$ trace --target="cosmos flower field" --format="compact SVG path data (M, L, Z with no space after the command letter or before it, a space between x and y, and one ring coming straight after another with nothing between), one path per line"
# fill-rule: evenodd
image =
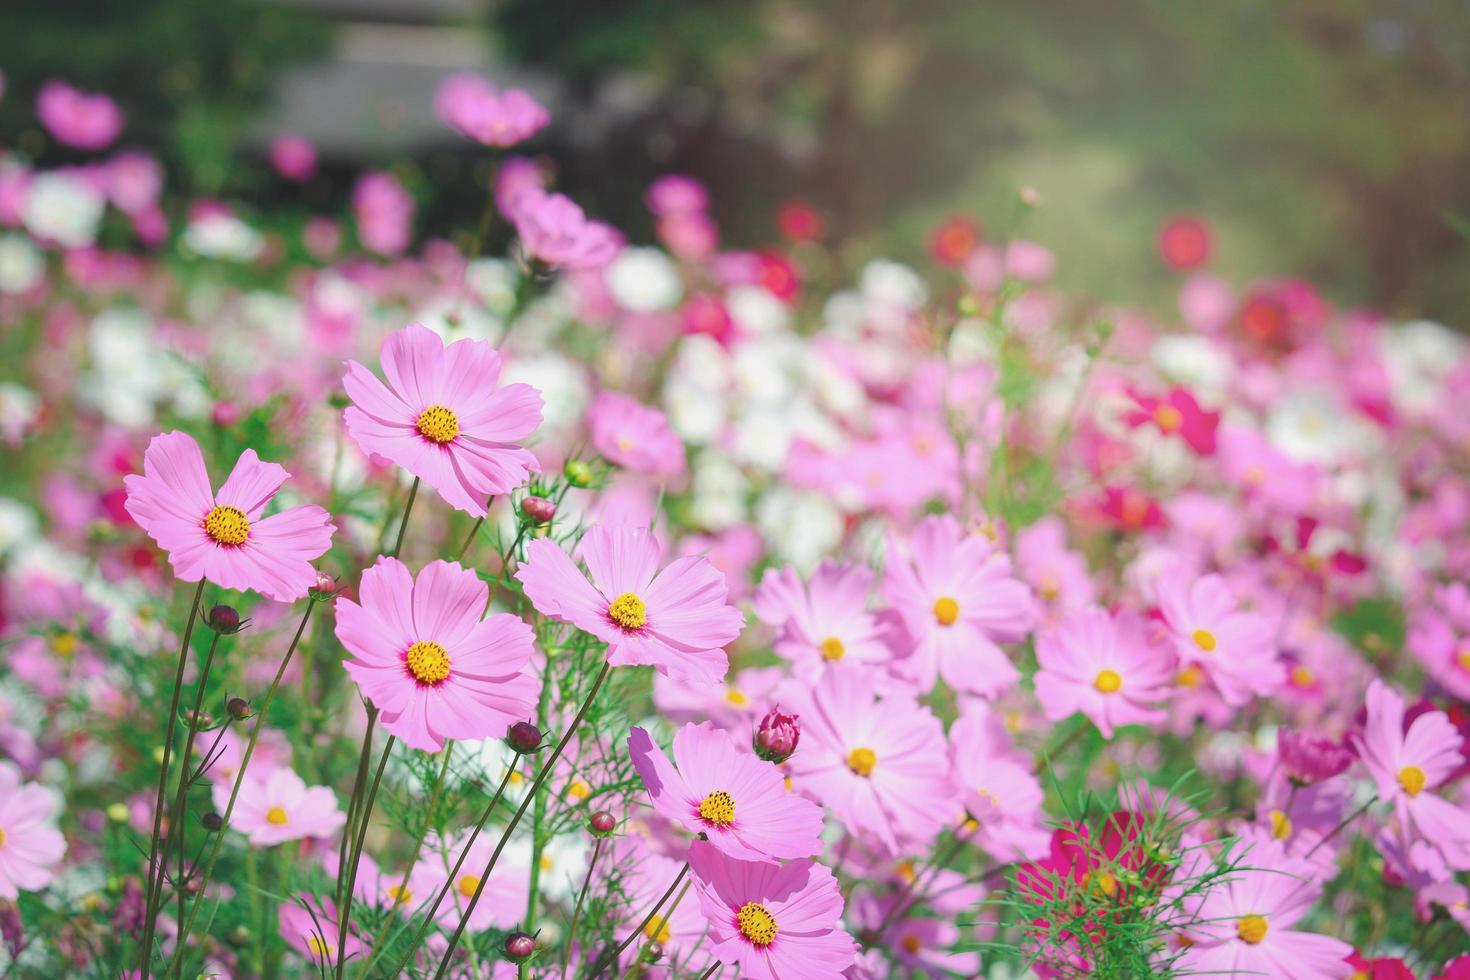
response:
M1469 977L1470 768L1470 344L1450 327L1341 307L1301 279L1232 283L1212 272L1209 223L1179 215L1157 237L1178 301L1165 312L1101 305L1054 286L1054 253L1025 235L1045 192L1018 187L1011 213L941 221L922 264L872 258L844 273L821 213L793 199L771 216L771 241L754 251L724 247L704 186L672 173L646 189L656 241L636 243L557 190L548 163L516 153L549 119L529 95L458 75L425 107L495 166L485 212L453 242L419 234L415 196L387 169L358 176L349 212L281 226L245 201L181 200L157 160L127 147L127 116L108 96L53 82L35 103L38 124L79 162L48 170L0 150L0 977L547 977L551 978L1264 977L1291 980ZM270 165L288 181L312 176L315 148L291 136L272 146ZM487 226L514 230L508 251L487 250Z

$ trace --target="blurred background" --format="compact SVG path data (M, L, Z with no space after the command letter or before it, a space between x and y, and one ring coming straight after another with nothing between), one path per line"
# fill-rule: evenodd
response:
M475 225L490 172L490 156L434 119L432 96L443 77L468 68L525 88L551 108L553 124L523 149L556 160L558 187L639 241L653 237L642 193L659 173L685 172L708 183L727 246L755 246L775 239L775 208L793 197L816 206L846 263L881 254L917 260L937 222L961 213L1004 235L1018 187L1035 187L1044 205L1027 219L1026 235L1056 250L1060 283L1101 300L1169 306L1178 281L1159 265L1154 232L1170 213L1200 214L1215 230L1215 268L1229 277L1305 276L1336 301L1463 323L1470 295L1465 228L1470 225L1470 3L1465 0L1094 0L1083 4L1058 0L558 0L210 0L51 0L10 4L0 34L0 129L41 166L69 160L35 122L35 91L50 77L114 96L128 117L120 146L141 146L165 161L174 193L247 202L257 216L345 211L354 176L365 167L390 167L418 198L420 236L462 234ZM292 131L316 143L322 166L305 186L278 180L263 162L271 138Z

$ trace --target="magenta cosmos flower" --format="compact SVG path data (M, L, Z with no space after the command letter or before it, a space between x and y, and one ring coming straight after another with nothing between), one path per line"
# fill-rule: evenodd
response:
M342 828L347 816L339 809L332 789L327 786L307 786L302 778L289 768L282 767L273 771L260 781L247 774L238 796L232 822L233 828L246 834L253 845L268 846L292 840L330 837Z
M451 506L480 517L487 514L487 498L520 487L539 466L533 454L520 445L541 423L542 398L537 390L523 383L497 388L501 367L500 355L486 342L465 339L446 346L436 334L418 323L389 335L380 352L387 385L356 361L349 361L343 384L353 403L343 412L347 430L364 452L387 458L435 489Z
M51 792L36 783L23 783L19 768L10 762L0 762L0 899L15 901L20 890L33 891L45 888L55 876L55 867L61 860L66 850L65 837L52 825L57 803Z
M1012 577L1009 557L995 549L993 542L982 534L965 534L958 521L950 516L930 516L919 523L908 546L892 541L884 582L884 594L897 611L915 642L909 667L922 690L933 686L936 674L955 689L993 698L1012 686L1020 676L998 643L1020 641L1036 622L1036 608L1029 587Z
M738 964L739 976L753 980L780 980L799 977L803 980L835 980L842 977L855 958L856 943L840 926L843 902L836 879L829 869L808 859L785 863L743 861L729 857L709 842L694 841L688 855L694 890L708 923L712 957L722 962Z
M578 549L591 577L590 583L560 546L545 538L532 541L527 549L527 559L516 573L533 605L544 614L569 623L608 643L608 662L613 665L650 665L674 679L710 683L721 681L729 667L723 647L738 637L744 622L742 613L726 601L728 588L725 576L701 555L678 558L660 571L661 548L647 528L596 526L586 532Z
M529 255L552 266L569 269L593 269L607 266L622 249L622 238L611 226L588 218L580 207L562 194L549 194L528 188L516 196L512 218L523 246Z
M1463 764L1461 753L1462 737L1443 711L1429 711L1416 717L1406 730L1404 700L1380 679L1374 679L1365 696L1367 717L1363 734L1352 737L1356 750L1376 785L1379 799L1393 804L1405 845L1417 838L1424 839L1440 851L1448 866L1456 870L1470 869L1470 830L1466 827L1465 811L1433 792Z
M632 728L627 742L633 763L657 811L694 833L701 834L727 855L746 860L808 857L821 852L822 815L819 806L788 793L783 776L776 766L735 747L728 734L707 722L700 725L685 725L675 734L672 749L677 770L642 727Z
M801 750L786 764L796 789L826 805L851 831L872 834L890 852L897 852L905 842L925 843L945 824L960 815L952 793L945 737L939 720L909 694L890 692L879 698L873 675L850 667L829 667L819 682L797 704L802 722Z
M124 122L123 114L114 101L105 94L86 93L57 80L51 80L44 84L37 97L36 110L41 123L58 142L83 150L100 150L111 144L121 132Z
M798 677L815 680L827 663L845 662L874 666L887 665L894 655L883 639L885 631L876 616L866 609L874 575L866 566L823 560L805 584L795 568L768 569L753 597L754 610L762 621L781 630L774 644L774 651L791 662Z
M253 449L244 452L217 494L213 492L198 443L187 434L177 431L154 436L144 454L144 474L124 477L127 512L169 556L176 578L190 583L205 579L222 588L256 592L282 602L303 597L316 582L316 571L310 563L327 551L335 528L325 509L303 504L264 518L265 507L289 475L279 464L261 462Z
M632 471L667 477L677 476L685 471L684 447L678 436L671 430L664 414L622 394L604 390L595 398L587 414L592 446L602 455L619 466Z
M1285 675L1277 654L1274 631L1265 616L1243 611L1221 575L1209 574L1192 581L1185 575L1169 574L1160 576L1155 585L1158 605L1182 664L1201 667L1215 684L1226 703L1239 707L1254 694L1269 694L1281 685Z
M464 136L486 145L504 148L524 141L545 127L550 119L549 113L522 89L497 90L486 78L472 73L457 73L445 79L435 94L435 111L440 120Z
M1058 721L1080 711L1095 723L1105 738L1112 738L1116 725L1151 725L1166 718L1159 705L1170 691L1174 675L1173 659L1166 648L1149 643L1144 620L1127 612L1116 619L1100 607L1089 607L1070 614L1053 627L1043 629L1037 637L1036 652L1040 669L1034 679L1036 693L1049 720Z
M381 556L375 565L363 573L359 590L360 604L341 597L336 601L336 636L355 659L343 663L364 694L381 710L383 727L410 747L434 752L443 748L445 739L479 739L503 735L509 724L530 716L540 685L527 668L535 642L532 629L515 615L499 614L482 619L489 598L487 584L471 569L438 560L423 567L416 580L401 561Z
M334 966L337 958L337 944L340 930L337 906L330 900L304 897L295 902L283 902L278 907L278 926L281 937L295 950L322 969L329 970ZM346 942L343 947L344 959L349 960L361 954L366 948L355 927L349 924Z

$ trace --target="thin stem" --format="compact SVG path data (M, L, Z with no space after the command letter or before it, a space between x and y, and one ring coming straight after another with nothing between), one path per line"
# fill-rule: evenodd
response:
M447 740L443 754L443 759L431 791L428 805L426 809L424 825L396 888L391 894L396 903L405 892L411 873L421 854L429 832L433 824L433 818L441 795L454 745L453 740ZM371 950L376 950L381 946L394 917L388 916L373 939ZM367 965L371 964L373 957L370 955Z
M710 965L701 975L697 980L707 980L715 974L715 972L721 968L723 964L717 960Z
M186 880L185 835L188 790L190 785L190 762L192 750L199 727L199 716L212 663L222 634L216 630L202 667L194 701L189 717L185 744L180 760L180 769L170 830L171 834L178 838L178 932L182 931L186 902L184 885Z
M941 870L959 851L968 838L959 833L963 825L956 829L949 847L939 854L907 883L872 934L875 941L879 941L887 929L903 910L911 904L909 900L916 897L921 900L924 896L919 887L921 882L927 884L926 878L931 878Z
M338 950L335 971L336 980L342 980L345 967L345 947L356 879L368 824L385 768L397 737L391 734L385 743L371 786L359 816L357 833L352 855L350 871L347 878L343 901L338 910Z
M465 846L462 850L433 903L427 910L425 917L416 931L405 954L391 973L392 978L402 976L407 962L421 942L449 890L457 879L462 865L491 814L498 804L512 776L516 771L516 766L508 766L506 772L493 796L481 815Z
M586 977L586 980L595 980L605 969L616 964L618 958L622 953L638 936L643 934L663 906L670 898L679 886L690 869L689 863L685 861L671 884L638 926L611 952L603 954Z
M592 687L573 720L559 741L550 757L539 772L529 791L506 828L481 877L477 888L458 924L441 959L436 974L436 980L443 977L475 906L493 869L516 827L582 721L611 669L611 665L605 660Z
M493 493L486 502L486 514L477 517L456 558L456 562L462 562L469 549L474 542L489 513L494 501Z
M371 757L373 735L379 711L371 702L367 702L367 722L363 737L357 769L340 844L335 891L336 902L339 910L344 902L344 880L351 858L351 848L358 810L367 781L367 775Z
M145 924L141 947L140 964L141 980L147 980L151 967L152 946L164 879L164 865L160 858L160 837L170 758L177 721L178 707L191 637L196 622L205 582L202 576L191 601L187 623L180 646L173 690L167 718L166 734L155 801L148 869L148 886L145 903ZM166 862L166 849L162 857Z
M1335 837L1349 825L1369 809L1377 800L1376 794L1347 816L1319 841L1304 855L1304 859L1309 858L1319 849Z
M562 963L562 976L564 980L568 974L571 951L574 944L576 932L581 910L590 887L590 883L604 843L604 838L599 836L596 840L593 854L589 862L581 889L578 896L570 922L564 947Z
M420 479L415 476L400 522L394 546L388 557L397 557L400 553L407 525L416 497L419 487Z
M309 600L303 617L266 694L247 741L240 765L235 777L220 829L215 832L210 854L199 882L199 888L182 929L176 940L176 951L167 970L181 976L187 937L204 901L211 876L251 758L270 706L307 626L316 601Z
M648 942L641 947L639 954L629 968L629 975L633 974L641 959L663 933L677 908L682 902L690 887L690 882L686 881L676 898L649 933L645 933L648 937Z
M547 804L547 794L537 794L532 813L532 849L526 915L526 931L534 933L537 910L540 895L541 855L546 842L544 832ZM553 658L547 657L542 678L542 685L537 708L537 726L544 732L548 727L553 682Z

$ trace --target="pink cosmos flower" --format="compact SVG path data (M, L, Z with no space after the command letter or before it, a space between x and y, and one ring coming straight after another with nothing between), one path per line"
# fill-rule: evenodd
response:
M937 675L953 688L993 698L1014 684L1020 675L998 643L1020 641L1035 624L1035 604L1027 586L1011 576L1010 559L981 534L966 534L955 517L929 516L919 523L908 546L892 540L884 581L884 594L900 616L915 643L909 665L920 688L929 689Z
M343 663L366 697L382 710L382 726L412 748L438 752L446 739L479 739L502 735L509 725L532 714L540 683L527 669L534 645L534 631L516 615L498 614L482 620L488 599L488 585L472 570L442 560L429 563L415 579L406 566L395 558L382 557L363 574L359 592L360 604L341 597L336 602L336 635L355 659Z
M412 224L416 208L414 200L400 182L390 173L379 171L366 173L358 181L353 192L353 206L361 241L368 249L386 256L399 255L407 249L412 235Z
M1067 547L1065 524L1057 516L1048 516L1016 533L1016 566L1020 577L1035 590L1040 600L1051 610L1070 610L1087 606L1095 602L1095 590L1084 555Z
M339 809L332 789L327 786L308 786L292 769L283 767L273 771L263 779L258 779L247 771L232 815L233 827L245 834L254 846L269 846L292 840L329 837L338 832L346 822L346 815Z
M497 388L501 370L501 357L487 342L466 339L447 345L425 326L413 324L388 336L380 353L387 386L357 361L349 361L343 384L352 403L343 413L348 432L364 452L387 458L433 487L453 507L481 517L487 515L487 498L519 487L540 468L533 454L520 445L541 423L542 398L536 389L521 383Z
M144 474L125 476L126 511L168 555L176 577L185 582L209 581L222 588L257 592L276 601L289 602L306 595L317 579L311 563L328 549L335 527L326 511L314 505L299 505L264 518L265 507L289 475L279 464L261 462L254 449L245 450L217 494L213 492L198 444L187 434L177 431L154 436L144 454Z
M1148 395L1129 389L1128 393L1138 407L1125 415L1125 421L1134 428L1150 423L1165 435L1178 435L1199 455L1212 455L1216 448L1216 435L1221 413L1204 411L1189 391L1176 387L1161 397Z
M331 970L337 961L337 945L340 928L337 906L329 899L304 897L295 902L283 902L278 905L278 921L280 935L291 947L324 970ZM344 959L349 960L363 953L367 949L355 926L349 924L346 942L343 949Z
M1463 764L1461 735L1443 711L1429 711L1419 715L1406 729L1404 700L1382 680L1374 679L1365 695L1367 718L1363 733L1352 737L1353 744L1376 785L1379 799L1393 804L1401 832L1406 841L1421 837L1439 849L1449 867L1455 870L1470 870L1470 831L1463 810L1432 791L1441 785Z
M1321 737L1283 726L1277 732L1277 750L1281 767L1293 782L1304 785L1319 782L1340 774L1349 768L1354 758L1352 751L1339 740Z
M36 108L38 117L49 133L61 143L83 150L100 150L111 144L122 130L124 119L122 112L109 96L99 93L86 93L57 80L45 82L38 94Z
M275 138L271 144L269 152L272 165L283 178L296 182L308 181L316 171L317 161L317 151L313 144L304 137L293 133L288 133Z
M471 73L456 73L442 82L435 96L435 111L440 120L466 137L489 146L507 147L526 140L546 126L550 118L549 113L522 89L498 90L484 77Z
M616 869L606 873L619 876L626 899L619 910L623 926L619 933L624 934L641 923L647 909L652 908L678 874L682 862L658 852L646 837L630 835L610 839L611 853L600 868ZM708 927L694 896L687 896L684 902L665 904L663 912L644 928L643 937L662 944L669 962L679 959L701 944ZM630 958L641 950L642 943L635 943L624 955Z
M1175 965L1182 971L1231 975L1251 975L1292 980L1340 980L1347 973L1343 960L1352 953L1352 947L1336 938L1292 929L1318 899L1321 890L1305 879L1303 866L1270 847L1256 846L1244 857L1249 868L1239 870L1206 892L1189 935L1192 943Z
M477 932L491 928L511 928L518 924L525 912L529 889L529 868L503 860L497 863L468 920L468 928ZM469 843L470 831L466 830L450 840L442 840L432 834L426 842L423 853L410 878L410 886L420 902L431 903L444 886L460 855ZM451 927L457 924L481 883L481 873L488 864L496 846L495 835L486 831L476 838L436 914L436 921Z
M1253 695L1269 694L1280 686L1286 676L1279 660L1272 625L1263 615L1241 611L1237 600L1221 576L1209 573L1193 581L1181 574L1163 574L1155 582L1156 601L1183 665L1197 665L1207 673L1228 705L1242 705Z
M611 227L601 222L588 219L581 208L563 194L544 194L528 188L521 191L515 199L513 220L522 244L529 255L554 267L569 269L592 269L607 266L622 248L622 237Z
M726 602L726 578L704 557L692 556L677 559L660 571L661 548L647 528L594 526L583 535L579 551L591 577L590 583L555 542L542 538L529 543L526 560L515 574L534 606L544 614L569 623L608 643L608 662L613 665L651 665L672 678L711 683L721 680L729 667L723 648L738 636L743 626L743 613Z
M592 445L601 454L614 463L629 470L665 477L677 476L685 471L684 447L678 436L671 430L664 414L625 395L603 390L594 400L587 413Z
M809 857L822 851L822 816L820 808L805 799L789 795L779 768L745 751L737 751L727 732L708 724L682 726L673 739L673 753L677 769L655 745L645 729L633 727L627 740L632 761L657 811L696 834L701 834L726 854L744 860Z
M890 854L908 843L923 844L956 815L943 730L937 718L910 695L899 691L878 692L870 676L852 667L829 667L821 679L792 704L802 721L801 749L786 765L797 790L823 803L852 831L872 834Z
M728 857L711 844L698 840L691 845L688 857L695 894L709 925L710 953L718 961L737 964L740 976L756 980L776 980L799 977L803 980L839 980L855 958L856 943L840 926L843 902L836 879L827 868L808 859L783 864L741 861Z
M8 760L0 763L0 899L15 901L20 890L37 891L45 888L55 877L55 868L67 850L64 836L52 825L57 803L51 792L36 783L23 783L19 768Z
M886 630L866 607L874 576L867 566L823 560L814 571L808 583L803 583L800 574L791 566L767 569L753 598L754 611L762 621L781 630L773 648L791 662L797 676L814 681L827 663L847 662L872 666L885 665L892 660L892 651L883 639Z
M966 831L967 839L1000 860L1036 859L1046 855L1051 834L1043 824L1043 789L1030 767L1012 755L997 753L990 727L989 712L982 710L968 710L957 719L950 732L949 746L955 788L965 811L977 826Z
M1149 642L1143 619L1127 613L1115 618L1099 607L1090 607L1070 614L1054 626L1041 629L1035 646L1039 668L1034 680L1036 693L1049 720L1060 720L1080 711L1095 723L1105 738L1112 738L1116 725L1157 724L1167 716L1158 706L1168 694L1175 674L1172 659L1166 650Z

